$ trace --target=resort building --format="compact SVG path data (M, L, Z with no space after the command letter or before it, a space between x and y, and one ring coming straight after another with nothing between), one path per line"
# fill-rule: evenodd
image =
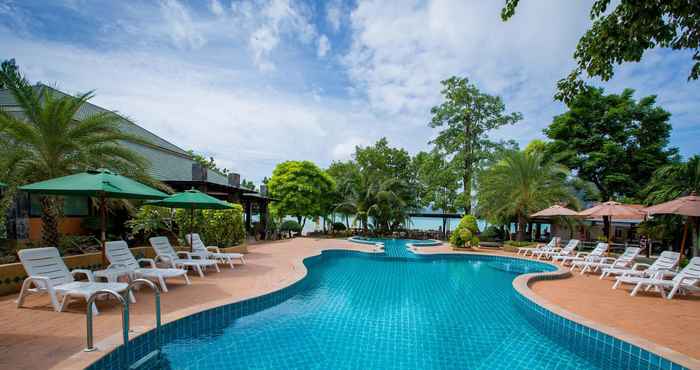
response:
M123 143L124 146L140 154L150 162L150 173L156 179L165 183L178 192L193 188L220 199L241 204L245 211L246 226L249 233L256 233L265 239L268 210L268 205L271 200L267 195L266 187L261 185L260 192L242 187L240 174L236 173L224 174L208 168L195 161L190 153L180 147L153 133L124 117L120 116L122 130L146 140L148 144ZM37 197L20 192L8 214L8 238L21 240L40 238L41 226L41 210ZM86 218L95 215L95 210L90 205L90 199L86 197L64 197L64 217L59 226L61 232L67 234L79 234L84 231L84 222ZM18 115L22 115L22 110L16 103L8 90L0 90L0 108ZM109 111L108 109L89 103L84 104L75 119L79 120L94 114ZM54 88L38 83L36 89L51 89L53 94L67 94Z

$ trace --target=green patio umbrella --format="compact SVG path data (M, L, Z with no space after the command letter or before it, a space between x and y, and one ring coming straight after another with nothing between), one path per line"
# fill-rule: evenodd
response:
M106 223L106 198L127 199L161 199L167 197L167 194L124 176L119 175L106 169L99 169L38 182L20 187L21 190L31 193L50 195L79 196L87 196L99 198L101 225L102 262L105 263Z
M147 202L147 204L172 208L177 208L190 209L191 214L190 231L190 235L192 234L194 221L194 209L228 209L235 208L230 204L225 202L194 189L191 189L184 192L174 194L166 198L159 200ZM192 248L192 241L190 236L189 244Z

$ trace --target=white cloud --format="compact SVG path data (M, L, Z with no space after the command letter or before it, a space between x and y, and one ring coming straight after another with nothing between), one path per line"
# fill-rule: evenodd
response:
M331 45L329 40L326 35L321 35L318 40L318 44L317 55L320 59L321 58L325 57L328 52L331 48Z
M339 143L334 146L331 153L334 160L346 160L350 159L355 152L355 148L358 146L365 146L371 143L367 140L359 137L351 137L344 141Z
M161 10L162 16L167 28L172 41L178 48L191 48L195 49L204 45L206 41L193 22L188 10L185 6L176 0L161 0Z
M337 32L340 28L342 19L342 15L343 11L342 2L339 0L332 0L327 3L326 8L326 20L331 26L333 30Z
M219 1L217 0L210 0L209 8L214 15L219 16L223 15L224 11L223 7Z

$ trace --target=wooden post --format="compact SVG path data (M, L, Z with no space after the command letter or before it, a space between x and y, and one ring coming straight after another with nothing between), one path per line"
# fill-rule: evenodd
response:
M106 253L106 199L103 193L100 197L99 205L100 209L100 214L101 222L100 220L101 230L101 261L103 266L107 264Z
M680 247L680 255L681 261L684 257L684 249L687 238L688 230L690 221L690 217L687 217L686 221L684 225L683 235Z

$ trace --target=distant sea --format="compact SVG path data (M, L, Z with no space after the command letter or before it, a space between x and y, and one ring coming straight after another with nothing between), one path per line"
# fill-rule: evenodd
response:
M422 217L410 217L410 223L407 228L417 230L439 230L442 226L442 218ZM313 231L322 229L322 224L318 225L312 221L307 220L302 233L314 232ZM459 219L447 219L447 223L446 226L447 230L453 230L459 222ZM478 225L480 230L484 230L487 224L484 220L479 220ZM335 222L341 222L345 223L345 218L337 217ZM350 219L351 228L352 226L352 219Z

